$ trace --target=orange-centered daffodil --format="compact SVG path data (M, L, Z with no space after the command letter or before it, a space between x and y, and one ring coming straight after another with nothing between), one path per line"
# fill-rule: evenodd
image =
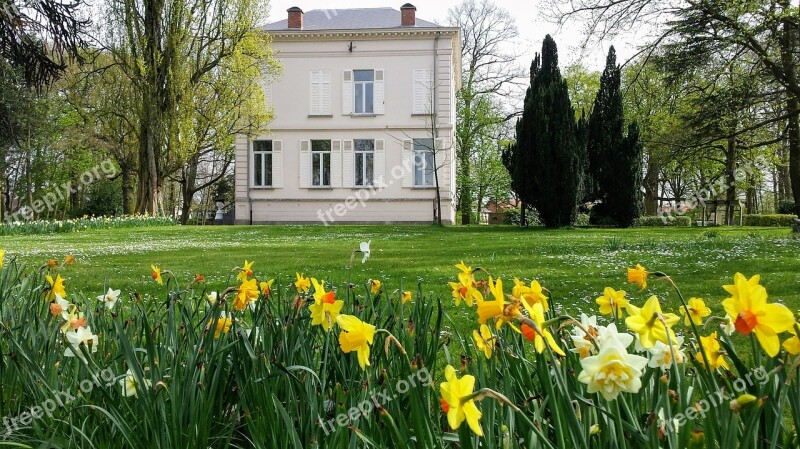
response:
M448 364L445 370L445 375L446 381L440 385L441 401L441 405L443 410L447 415L448 422L452 430L458 429L462 423L466 420L469 427L477 436L483 436L483 432L480 424L482 414L476 405L473 399L466 399L474 393L475 379L473 375L465 375L460 379L458 378L454 368Z
M309 306L312 320L312 325L321 325L326 332L331 330L339 315L344 303L342 300L336 300L334 291L325 292L324 287L324 281L320 282L313 278L311 280L314 286L314 296L315 302Z
M154 265L151 265L151 269L152 271L151 276L159 285L163 285L163 281L160 268Z

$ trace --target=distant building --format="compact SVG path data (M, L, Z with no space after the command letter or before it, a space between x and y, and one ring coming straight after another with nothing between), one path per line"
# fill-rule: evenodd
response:
M276 115L268 133L250 141L246 136L236 136L236 223L431 223L438 212L445 223L454 223L456 91L460 86L460 29L445 27L416 18L416 7L406 3L400 11L390 8L316 10L305 13L298 7L288 9L288 18L265 26L284 72L275 79L264 79L265 94ZM438 169L442 211L435 211L434 155Z

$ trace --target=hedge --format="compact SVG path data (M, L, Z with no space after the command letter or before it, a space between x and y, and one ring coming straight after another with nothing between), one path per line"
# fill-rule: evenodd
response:
M743 225L746 226L769 227L789 227L794 225L797 218L797 216L792 214L748 214L743 216Z
M691 217L687 216L645 216L637 218L636 226L643 227L671 226L678 227L691 227L692 223Z

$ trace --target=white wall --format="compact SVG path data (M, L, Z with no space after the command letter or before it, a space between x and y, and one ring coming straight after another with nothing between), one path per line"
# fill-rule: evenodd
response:
M396 33L392 36L335 33L310 39L292 34L273 34L273 46L285 70L276 80L270 80L266 91L277 117L270 125L270 132L255 138L281 142L281 181L272 188L253 188L249 164L251 142L244 136L238 136L236 150L236 218L238 223L315 222L433 222L435 190L428 188L411 188L401 175L408 153L403 151L403 141L415 138L431 138L431 115L414 115L413 69L433 69L435 36L427 32L413 33ZM378 191L358 189L343 184L341 188L308 188L300 183L300 141L317 139L340 141L359 139L383 140L385 144L384 179L386 187ZM453 197L455 189L454 136L456 74L454 51L458 51L457 34L452 31L438 40L436 99L438 114L437 130L441 150L437 152L442 202L443 222L452 223L455 215ZM343 114L343 73L355 69L380 69L384 71L385 113L368 117L357 117ZM311 116L311 71L329 70L331 75L330 116ZM352 161L341 159L331 173L339 177ZM354 49L349 51L351 41Z

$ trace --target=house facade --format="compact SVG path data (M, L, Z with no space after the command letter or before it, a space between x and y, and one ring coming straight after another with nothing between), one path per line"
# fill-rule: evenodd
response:
M432 223L439 213L444 223L454 223L456 90L460 87L460 38L458 28L443 27L416 18L416 8L408 3L399 10L388 8L318 10L305 13L299 8L289 8L287 19L265 26L284 71L274 79L263 79L264 92L275 116L268 132L255 138L239 135L236 141L236 224L295 223ZM437 178L441 209L436 208Z

